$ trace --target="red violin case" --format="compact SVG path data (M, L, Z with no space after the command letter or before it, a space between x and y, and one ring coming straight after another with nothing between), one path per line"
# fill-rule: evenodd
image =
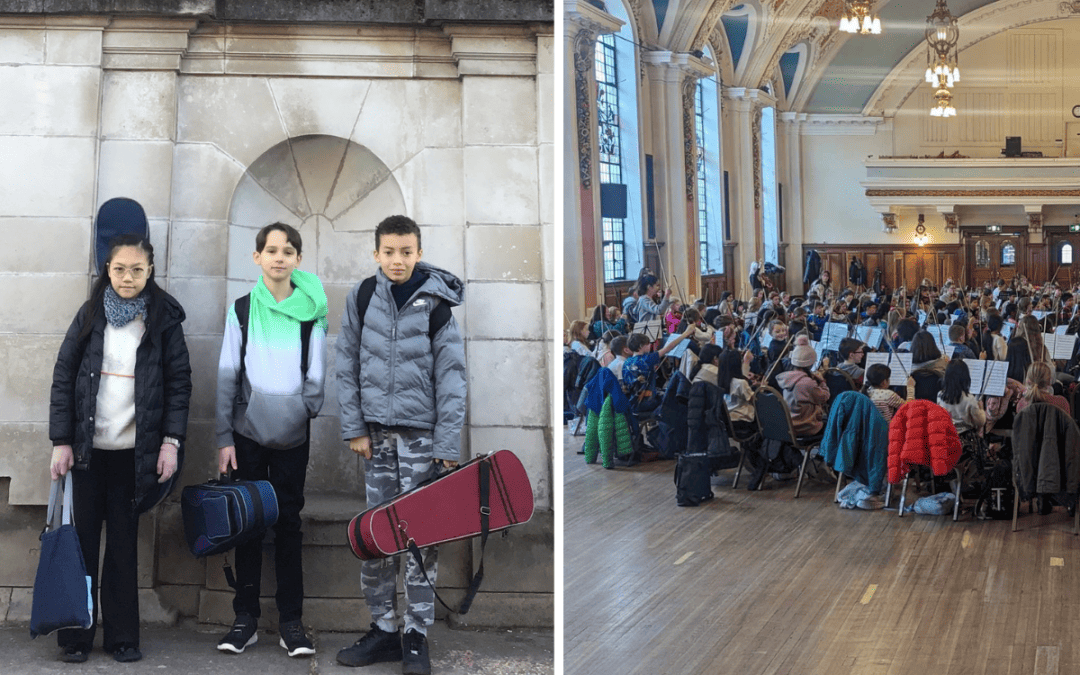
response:
M385 558L409 550L411 543L420 548L465 539L500 530L530 521L534 510L534 500L530 482L521 461L509 450L499 451L475 458L384 503L364 511L352 519L348 527L349 542L354 554L362 560ZM482 506L484 473L487 473L487 514ZM487 515L487 528L483 522L483 515Z

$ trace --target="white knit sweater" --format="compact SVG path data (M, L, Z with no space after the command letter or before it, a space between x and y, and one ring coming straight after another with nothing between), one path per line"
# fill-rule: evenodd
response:
M120 329L107 324L104 331L103 355L101 375L96 403L95 424L93 447L108 450L128 449L135 447L135 379L136 353L145 331L145 324L141 315Z

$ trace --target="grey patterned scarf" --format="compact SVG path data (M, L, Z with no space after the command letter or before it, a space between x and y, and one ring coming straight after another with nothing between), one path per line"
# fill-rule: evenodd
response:
M110 284L106 288L104 296L104 308L108 323L115 328L122 328L140 314L146 316L147 294L145 290L133 299L125 299L119 296Z

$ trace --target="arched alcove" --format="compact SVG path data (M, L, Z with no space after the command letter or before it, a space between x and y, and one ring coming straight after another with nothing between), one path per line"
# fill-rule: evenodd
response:
M340 137L325 135L309 135L289 139L267 150L250 165L235 189L229 209L228 294L230 301L246 292L261 272L251 259L256 231L270 223L278 221L297 227L303 239L301 269L318 274L325 283L351 283L356 281L356 262L374 249L373 232L378 223L388 215L407 213L400 186L385 163L366 147Z

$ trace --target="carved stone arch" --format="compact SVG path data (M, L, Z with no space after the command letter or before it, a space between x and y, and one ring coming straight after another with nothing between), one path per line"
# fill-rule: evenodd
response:
M778 57L777 63L779 69L779 61L785 54L796 52L800 55L795 73L792 78L792 83L790 90L783 78L783 72L779 73L781 82L783 83L784 95L785 101L790 105L798 94L809 63L812 46L808 39L802 39L784 50Z
M651 0L608 0L612 2L621 2L627 11L636 43L640 45L651 44L656 44L659 37L655 11Z
M690 51L699 50L709 41L712 34L718 27L720 18L731 6L735 4L735 0L716 0L697 29L697 33L690 46Z
M747 86L747 74L750 69L761 38L763 23L767 18L761 4L756 0L746 0L736 12L740 15L745 14L749 16L746 39L737 61L734 64L734 86ZM756 82L748 88L756 88ZM732 57L734 62L734 53Z
M714 28L710 34L707 41L712 50L717 71L721 82L726 85L734 82L734 65L731 58L730 49L724 31L720 28Z
M845 42L848 34L833 30L831 21L826 16L818 15L811 20L811 29L806 41L810 46L810 52L807 67L803 73L800 86L791 107L794 110L800 110L805 106L822 75L825 69Z
M685 52L690 51L692 43L697 36L700 25L710 13L715 3L729 4L732 0L682 0L677 7L669 6L666 19L660 29L658 44L661 48L675 52Z

